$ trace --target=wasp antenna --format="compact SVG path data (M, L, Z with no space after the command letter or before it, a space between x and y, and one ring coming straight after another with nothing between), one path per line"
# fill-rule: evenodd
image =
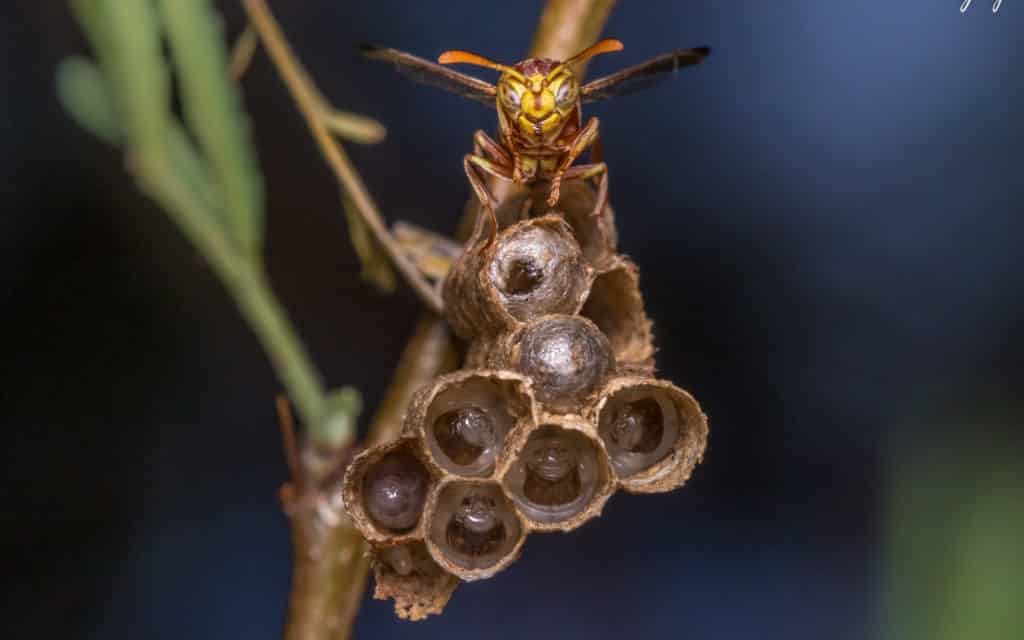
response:
M446 65L461 63L470 64L489 68L504 72L508 71L509 67L492 61L477 54L459 50L451 50L442 53L438 58L438 63Z
M564 62L567 64L581 62L597 55L623 50L624 46L621 41L614 39L606 39L600 41L589 47L581 51Z

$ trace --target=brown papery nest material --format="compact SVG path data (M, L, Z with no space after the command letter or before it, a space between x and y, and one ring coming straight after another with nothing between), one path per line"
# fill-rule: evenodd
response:
M500 469L502 484L523 515L531 529L541 531L569 531L600 515L604 505L616 489L615 478L608 457L593 425L578 416L544 415L537 425L516 432Z
M624 376L612 380L603 390L592 412L588 412L598 429L612 460L622 488L633 493L653 493L669 491L682 486L702 459L707 443L708 432L707 419L696 400L688 393L666 381L636 376Z

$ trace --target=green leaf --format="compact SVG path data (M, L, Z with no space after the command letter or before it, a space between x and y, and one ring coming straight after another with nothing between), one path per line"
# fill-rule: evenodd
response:
M354 440L357 421L362 409L362 399L358 391L349 387L333 390L326 394L323 405L322 416L315 428L311 428L311 434L321 446L333 450L346 445Z
M79 56L73 56L63 60L58 66L56 78L57 95L62 105L72 118L83 128L109 144L118 144L123 136L118 122L114 100L107 80L97 65L86 58Z
M196 138L210 168L213 181L223 204L228 232L239 248L249 256L257 254L262 243L263 223L263 200L262 181L256 162L248 125L238 92L228 73L228 55L220 19L207 0L159 0L158 4L165 24L182 96L186 122Z
M396 277L389 258L384 252L375 239L364 221L349 198L342 193L343 208L349 227L349 235L356 253L362 264L361 277L385 293L392 293L396 286Z
M1024 538L1024 466L1013 446L999 448L947 442L940 453L918 454L919 459L899 461L889 507L887 557L887 637L896 640L958 640L962 639L1009 640L1018 638L1024 625L1024 610L1020 606L1020 595L1024 590L1024 556L1021 552L1021 542Z
M108 58L110 49L109 38L105 32L102 10L101 0L70 0L69 4L72 13L79 24L102 63Z
M372 118L358 114L343 111L327 110L324 115L324 124L334 134L344 139L360 144L376 144L385 139L387 132L386 128L379 122Z
M123 121L130 150L137 162L162 163L166 160L166 141L170 115L170 86L168 72L162 52L158 20L150 0L99 0L96 4L96 15L101 19L104 47L110 48L103 63L105 71L116 96L119 116Z

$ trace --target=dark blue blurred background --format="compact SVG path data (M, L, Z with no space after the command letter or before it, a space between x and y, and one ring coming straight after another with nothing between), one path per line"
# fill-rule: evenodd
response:
M694 2L620 1L605 32L626 42L626 51L595 60L591 73L607 73L670 48L711 45L709 61L655 90L597 106L623 247L639 264L664 376L693 391L711 419L709 454L686 488L668 495L614 498L600 520L568 535L533 536L519 562L493 580L461 587L444 615L416 626L394 620L389 603L367 600L356 627L357 637L482 638L871 638L886 627L887 547L892 478L926 451L947 451L944 465L959 466L957 443L970 442L984 465L988 442L1019 453L1024 353L1023 200L1024 0L1006 0L998 15L980 0L963 16L957 0L885 2ZM4 620L19 637L150 638L276 638L283 624L290 569L288 530L274 493L286 477L271 400L279 387L258 345L205 265L156 206L138 195L117 154L79 130L61 113L52 89L55 64L85 44L61 2L16 2L0 8L0 195L0 276L3 454ZM384 145L350 150L387 216L449 232L469 194L460 163L475 128L493 129L493 112L357 59L351 45L368 40L430 56L455 47L514 62L526 51L542 2L275 1L271 5L324 91L338 106L377 117L390 128ZM332 386L356 384L371 408L379 399L419 309L408 290L386 299L361 283L339 206L338 189L268 61L260 55L244 84L269 193L268 253L273 282ZM231 35L243 25L235 2L221 2Z

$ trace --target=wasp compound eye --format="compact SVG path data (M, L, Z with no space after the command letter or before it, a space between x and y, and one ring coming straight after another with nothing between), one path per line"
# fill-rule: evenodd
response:
M586 399L594 393L615 366L607 338L589 321L579 317L549 316L526 327L519 336L519 351L515 368L532 379L534 392L538 400L552 410L566 413L577 412Z
M687 479L703 453L707 433L706 420L692 396L668 383L640 376L614 380L598 402L598 429L622 486L628 490L639 492L665 491L679 486Z
M525 517L538 529L574 528L596 513L613 490L610 470L596 442L583 432L548 424L539 427L531 433L503 477L504 486Z
M421 462L414 456L407 453L396 452L388 454L369 468L363 482L363 495L366 512L378 526L396 532L408 531L417 524L423 509L429 480L429 474Z
M442 487L431 517L429 540L442 562L448 562L450 569L465 579L487 577L511 562L525 535L514 508L497 485L489 483L460 482L456 481Z
M406 416L405 429L424 438L428 454L435 463L445 470L461 476L474 477L487 476L493 471L496 459L504 444L506 436L518 419L531 413L531 403L526 391L527 384L524 378L513 373L482 370L475 371L469 370L443 376L416 397Z
M578 311L589 287L590 273L582 261L579 246L573 238L567 224L558 216L545 217L520 223L502 233L496 242L494 254L487 268L487 277L499 302L510 315L518 320L527 321L539 316L552 313L572 314Z

